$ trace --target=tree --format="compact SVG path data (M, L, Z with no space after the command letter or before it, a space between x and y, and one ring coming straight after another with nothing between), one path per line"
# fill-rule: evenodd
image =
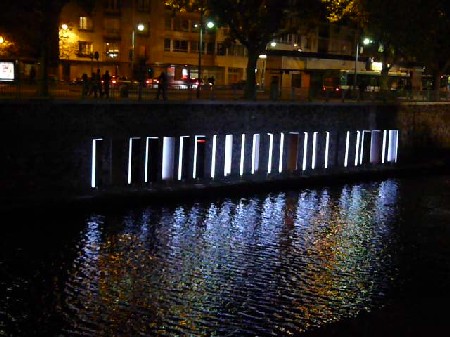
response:
M244 94L247 99L255 99L256 95L256 80L255 71L257 62L259 55L265 52L267 44L276 37L286 32L288 25L287 20L298 13L302 3L306 4L319 3L321 0L293 0L289 1L269 0L223 0L219 1L197 0L192 1L186 0L166 0L166 5L171 7L175 12L185 9L204 11L213 16L217 17L219 24L229 28L229 41L237 41L246 47L248 55L247 68L247 80ZM304 9L308 8L305 4Z
M438 98L440 86L440 81L441 75L445 74L449 69L450 65L450 45L448 42L448 36L450 36L450 2L447 0L430 0L425 2L418 0L411 0L404 13L406 21L410 28L405 38L407 42L406 46L408 53L415 56L417 60L425 65L427 71L434 76L434 87L436 99Z
M59 31L59 16L64 5L71 0L2 0L2 11L0 11L0 30L8 32L18 47L18 54L39 59L40 67L40 81L39 94L42 96L48 96L49 92L48 83L48 76L49 66L56 65L58 61ZM75 0L87 10L91 11L95 4L96 0Z

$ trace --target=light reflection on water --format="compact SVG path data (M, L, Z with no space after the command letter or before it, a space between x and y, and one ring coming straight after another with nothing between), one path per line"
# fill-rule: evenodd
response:
M265 196L177 206L173 208L132 210L126 216L94 215L89 218L78 241L77 256L70 267L62 294L61 311L64 317L64 331L70 335L123 336L288 336L381 306L396 276L396 261L392 254L397 238L391 231L397 211L397 183L391 179L380 183L346 186L341 189L304 190L300 192L271 194Z

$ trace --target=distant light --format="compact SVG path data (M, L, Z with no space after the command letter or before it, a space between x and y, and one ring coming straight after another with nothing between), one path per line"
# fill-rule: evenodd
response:
M68 25L64 23L64 24L61 25L61 27L63 30L67 30L68 29Z
M262 59L266 59L267 57L267 55L263 54L258 56L260 57L258 58Z
M140 32L144 31L145 28L144 24L140 23L137 27L138 31L142 31Z
M214 22L210 21L208 21L206 26L208 26L206 27L210 29L213 28L215 26Z
M363 44L365 45L367 45L373 42L372 41L371 39L366 37L365 39L364 37Z
M0 36L0 44L3 44L4 42L5 41L3 36Z
M276 42L272 42L270 43L271 47L275 47L277 43Z

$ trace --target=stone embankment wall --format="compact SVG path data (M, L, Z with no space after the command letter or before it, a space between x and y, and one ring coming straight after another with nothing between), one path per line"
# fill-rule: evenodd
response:
M450 104L403 104L397 105L265 103L232 102L150 103L64 102L30 101L30 102L0 102L0 154L2 163L0 170L0 203L10 203L49 198L62 199L96 196L100 194L155 191L159 189L194 188L200 184L212 185L291 178L339 173L349 173L381 167L441 159L450 151Z

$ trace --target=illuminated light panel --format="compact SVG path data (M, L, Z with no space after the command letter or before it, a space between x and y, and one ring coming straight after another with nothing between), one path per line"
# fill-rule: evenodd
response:
M316 156L317 140L317 136L318 132L313 132L313 143L312 156L311 167L314 171L316 164Z
M184 157L183 159L184 147L184 141L190 137L188 136L180 136L179 141L179 148L178 163L178 167L177 178L180 182L182 179L182 173L183 165Z
M307 167L307 155L308 137L308 132L304 132L304 140L303 157L302 170L305 171Z
M103 140L102 138L94 138L92 141L92 155L91 174L91 186L92 188L96 188L97 187L96 182L97 179L96 174L96 168L97 146L97 142L99 142Z
M376 164L378 161L380 148L379 147L379 139L380 130L372 130L371 134L370 153L370 163L372 164Z
M279 170L278 168L279 173L282 173L283 169L283 153L284 143L285 135L284 133L280 133L280 137L279 154Z
M259 158L260 138L260 134L255 134L253 135L252 154L252 174L259 170Z
M200 141L206 136L202 135L196 135L194 138L195 141L193 142L195 143L194 148L193 169L192 179L193 178L194 180L197 176L197 165L198 147L197 143L198 145L199 139Z
M329 148L330 136L330 132L326 132L326 138L325 155L325 159L324 168L326 169L328 168L328 164Z
M396 163L397 161L398 141L398 130L389 130L389 138L388 157L388 162L392 162Z
M370 133L372 131L365 130L363 132L362 130L361 142L359 156L359 164L361 165L363 164L364 154L364 143L365 135L366 133Z
M144 163L145 161L144 180L146 184L148 181L148 171L149 155L149 151L150 139L158 139L158 137L147 137L146 140L145 156Z
M224 176L227 176L231 174L232 158L233 137L233 135L226 135L225 138L225 149L224 168Z
M267 174L270 174L271 172L272 165L273 153L273 141L274 143L273 134L271 133L266 134L269 136L269 146L268 161Z
M164 137L163 140L163 147L162 170L162 180L171 180L173 177L173 169L175 142L175 138L171 137Z
M211 168L211 173L210 177L214 179L215 177L216 161L217 143L217 135L214 135L213 138L212 149Z
M127 181L130 185L132 181L132 156L133 144L133 140L141 139L138 137L132 137L130 138L129 139L129 144L128 163Z
M387 130L384 130L383 133L382 150L382 164L386 163L385 162L386 151L387 139Z
M350 131L347 131L346 138L346 145L344 161L344 167L347 167L348 165L349 150L350 146Z
M359 154L360 143L361 137L361 132L359 131L357 131L357 137L355 147L355 161L354 166L358 166Z
M242 134L241 137L241 147L240 164L240 175L241 177L244 173L244 169L245 151L245 134Z

